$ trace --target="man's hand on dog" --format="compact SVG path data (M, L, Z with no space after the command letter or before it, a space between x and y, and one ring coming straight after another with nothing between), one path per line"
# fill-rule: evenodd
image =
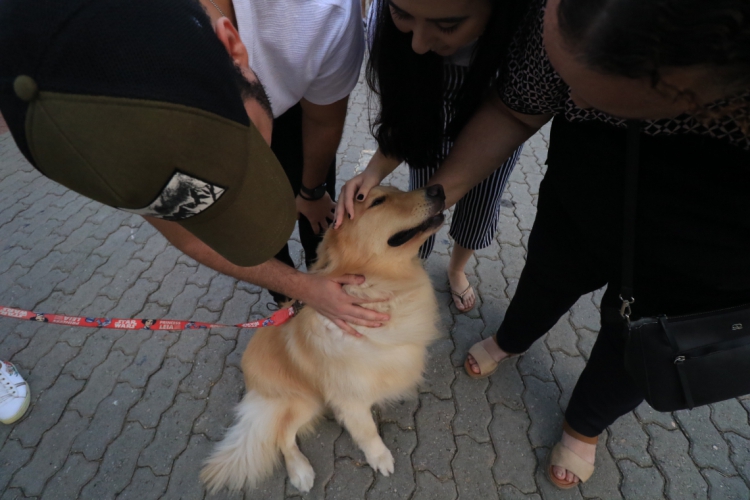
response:
M299 297L302 301L329 319L346 333L358 337L363 336L348 323L373 328L381 327L383 322L387 321L391 318L386 314L376 312L358 305L364 303L370 303L378 301L370 298L357 298L349 295L342 289L343 285L352 284L361 284L365 282L365 278L360 275L353 275L349 274L338 277L325 277L310 273L310 289L305 293L305 297Z
M321 199L313 201L307 200L298 195L295 199L297 211L306 217L310 223L315 234L319 234L323 230L328 229L329 223L333 221L336 205L331 199L327 191Z

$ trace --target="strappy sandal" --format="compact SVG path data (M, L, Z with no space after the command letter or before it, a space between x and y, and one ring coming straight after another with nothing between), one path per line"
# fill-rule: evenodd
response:
M486 347L488 342L495 342L494 337L489 337L476 343L470 348L468 352L478 364L480 371L479 375L473 372L467 356L464 365L466 373L473 379L482 379L490 376L496 371L500 363L508 359L518 356L520 354L510 354L499 362L496 362L489 353Z
M592 475L595 469L595 466L586 461L560 441L553 448L548 457L547 464L547 476L552 483L559 488L565 490L573 488L579 484L587 481ZM552 468L554 466L562 467L579 478L579 482L569 482L561 480L554 475ZM598 438L590 438L579 435L573 437L593 445L597 442ZM570 430L566 430L570 435Z
M461 292L457 292L452 289L450 291L451 295L459 298L462 306L465 306L464 300L464 296L471 290L473 292L472 285L469 284L466 289ZM467 313L473 309L474 305L473 305L467 309L456 308L462 313ZM476 298L475 303L476 305Z

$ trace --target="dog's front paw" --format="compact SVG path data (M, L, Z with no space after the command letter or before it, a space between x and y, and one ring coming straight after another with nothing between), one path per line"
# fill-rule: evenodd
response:
M301 492L305 493L310 491L314 483L315 473L308 460L303 461L296 461L292 467L288 467L287 470L291 484Z
M367 461L374 470L381 473L385 476L388 476L394 472L394 459L389 449L383 445L382 449L378 453L370 454L366 454Z

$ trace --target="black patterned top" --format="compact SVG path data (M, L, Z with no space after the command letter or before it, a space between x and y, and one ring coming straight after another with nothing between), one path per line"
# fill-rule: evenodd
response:
M594 109L583 109L576 106L570 97L568 87L550 64L543 42L543 23L546 0L535 0L532 5L529 12L514 38L509 50L508 66L505 79L498 84L498 91L501 98L508 107L517 112L525 114L563 114L570 122L596 120L620 127L625 127L625 120ZM706 135L729 142L750 151L750 139L743 132L731 115L717 119L707 126L690 115L684 114L674 118L644 121L644 133L651 135L692 133ZM738 100L750 108L750 91L731 99L732 105ZM726 106L730 101L720 100L707 107L711 110Z

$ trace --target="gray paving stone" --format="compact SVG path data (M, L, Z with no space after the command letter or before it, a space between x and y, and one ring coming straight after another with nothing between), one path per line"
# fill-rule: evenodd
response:
M705 470L703 474L709 485L709 498L712 500L729 500L750 498L750 491L741 477L737 476L728 477L715 470Z
M234 367L227 367L222 376L211 388L210 395L207 393L203 395L207 401L207 405L202 415L195 421L194 432L204 434L212 440L217 441L223 437L224 432L232 423L234 419L234 408L240 401L245 391L244 382L241 372Z
M12 438L20 440L24 447L37 447L46 431L57 424L71 397L78 393L84 385L84 381L76 380L67 375L62 375L52 387L41 393L33 404L24 419L14 425L13 430L11 434Z
M534 478L536 466L536 458L527 434L530 426L530 419L525 411L515 411L503 405L499 404L494 406L493 413L494 417L490 427L492 439L497 457L492 470L494 478L498 485L510 484L525 493L531 493L537 490Z
M401 429L408 430L414 429L415 425L414 415L419 407L419 400L416 393L413 398L408 398L399 402L387 403L382 407L378 408L379 422L392 422L398 425Z
M563 417L558 402L560 393L555 382L544 382L532 376L525 376L524 381L527 389L523 396L524 401L531 420L531 425L528 432L529 438L534 447L546 446L551 447L560 439Z
M350 500L354 498L365 498L365 493L373 481L374 472L367 466L358 466L350 459L340 459L335 462L335 470L332 478L326 488L326 500Z
M204 398L208 393L212 385L221 377L225 358L231 352L234 347L234 342L226 340L219 335L211 334L206 344L198 353L194 360L193 368L189 375L184 379L180 386L180 390L191 393L194 398Z
M456 446L451 429L451 422L455 414L454 402L440 400L429 394L420 394L420 407L416 414L418 444L412 456L412 462L416 471L428 470L441 480L452 478L452 471L450 465L456 450Z
M536 482L539 489L539 493L544 500L560 500L583 499L579 487L575 487L567 490L563 490L557 487L549 480L546 466L548 454L550 449L545 447L539 447L534 450L536 455L538 464L535 475Z
M570 313L570 318L571 322L576 329L583 328L593 331L598 331L600 327L600 314L597 308L591 300L591 294L586 294L579 299L572 307Z
M68 373L79 379L84 379L89 378L94 370L106 360L115 341L119 338L126 334L122 331L116 330L99 329L86 331L88 337L75 358L66 365L63 372Z
M163 306L170 306L174 300L184 289L187 279L197 270L184 264L177 264L164 278L160 280L160 288L150 296L149 300L158 303Z
M609 434L608 447L615 459L628 459L640 467L650 467L653 463L651 457L648 453L648 442L649 438L632 412L624 415L616 420L609 428Z
M186 394L178 394L174 404L164 413L160 423L156 430L156 434L153 441L142 451L137 465L150 467L153 472L159 476L168 475L172 464L176 457L186 448L193 423L203 410L206 404L205 400L196 401Z
M108 448L95 477L82 490L82 497L94 499L114 499L117 494L125 489L132 479L136 466L136 462L141 451L152 438L155 430L149 429L144 429L137 423L127 423L120 435Z
M428 471L420 471L415 473L416 479L416 489L412 500L456 500L458 496L455 482L452 480L439 481L433 474Z
M623 499L620 490L621 476L616 464L606 446L608 434L606 430L601 434L597 449L595 464L596 468L595 472L587 482L580 485L580 489L584 497L589 498Z
M16 354L24 349L29 344L30 340L22 337L14 333L6 333L0 341L0 359L7 360L12 360Z
M213 311L221 312L225 302L231 298L234 292L236 280L226 275L218 275L211 280L208 292L199 300L199 305Z
M671 413L664 413L656 411L645 402L644 402L635 409L635 413L639 420L644 424L653 423L657 424L668 430L673 430L677 428L677 424Z
M193 330L186 330L178 333L179 340L169 348L166 356L175 357L184 362L191 362L195 360L197 351L205 347L209 334L208 329L195 329Z
M336 459L343 458L348 458L354 461L355 465L360 466L369 466L363 451L354 443L350 434L344 429L340 436L336 440L334 444L334 451Z
M457 369L454 387L456 407L456 413L453 423L453 431L456 436L467 435L477 442L485 443L490 440L488 426L492 418L492 413L485 393L489 383L488 379L476 380L470 378L463 369Z
M525 387L517 365L519 358L516 357L500 363L496 372L490 376L491 385L487 391L488 401L492 404L501 403L513 409L518 410L522 408L524 404L522 398Z
M501 500L541 500L541 496L537 494L525 494L520 491L516 488L511 485L507 485L499 488L499 492Z
M731 453L731 460L747 483L750 484L750 440L733 433L727 433L724 437L730 445Z
M162 283L165 277L175 266L177 260L181 254L181 252L171 245L167 245L152 261L152 266L142 274L142 278L148 279L156 283Z
M484 322L480 319L474 319L470 318L465 315L460 315L456 320L452 333L452 336L455 347L451 355L451 360L454 366L458 367L464 364L467 354L472 345L482 340L481 334L484 329Z
M192 435L187 448L178 458L175 462L173 468L165 498L172 498L184 500L202 499L204 495L204 489L202 484L199 479L199 474L204 460L208 455L210 451L210 444L202 435Z
M478 275L482 277L482 281L475 290L484 297L491 296L500 299L505 298L505 290L507 283L502 273L503 269L503 265L502 261L491 260L479 257L476 271Z
M665 498L664 485L664 480L657 467L641 467L629 460L622 460L618 462L618 466L622 474L623 479L621 490L623 497L627 500L659 500Z
M735 475L736 471L729 459L729 449L727 444L713 425L710 419L710 407L704 406L688 411L679 411L674 413L675 418L679 421L681 428L686 434L690 442L690 454L697 465L701 468L709 467L720 471L727 475Z
M175 358L167 358L162 368L150 378L143 397L128 413L128 420L138 420L144 428L151 428L156 427L162 414L173 402L178 385L191 369L192 365L181 362Z
M525 265L525 249L519 245L518 246L510 245L503 245L500 249L500 257L503 263L502 271L503 276L507 279L519 279L522 271Z
M562 392L559 403L562 408L567 407L574 388L580 374L583 370L585 366L585 362L581 356L570 356L563 352L551 352L554 362L552 370L554 376Z
M189 276L187 280L187 284L193 284L201 288L208 288L211 282L219 274L212 269L201 264L199 264L197 270L193 274Z
M414 491L416 486L411 463L411 455L417 444L416 431L407 431L399 429L395 424L386 424L382 426L382 439L395 458L395 468L394 473L387 477L377 473L373 485L367 493L367 500L408 500Z
M99 404L93 417L86 430L79 434L72 447L73 451L81 452L89 460L100 460L108 445L121 433L127 412L136 403L143 393L141 389L135 389L124 383L117 385L110 395Z
M454 472L455 481L460 498L498 499L497 489L492 477L492 467L495 460L495 454L490 443L478 443L469 437L465 436L456 436L457 452L452 464Z
M98 366L92 373L83 390L70 403L69 408L76 410L82 415L87 417L91 417L101 400L102 400L111 393L116 383L118 376L123 369L131 363L133 358L118 351L112 351L105 362Z
M117 497L118 500L157 500L161 498L167 486L169 479L168 477L161 477L155 476L149 468L137 468L131 481L127 487Z
M25 379L32 388L33 386L33 391L38 394L43 391L52 386L58 378L64 365L78 353L79 349L71 347L65 343L57 343L45 356L41 358Z
M155 331L151 336L140 345L139 351L135 356L132 364L120 374L119 380L126 381L135 387L144 387L150 378L163 365L167 351L172 345L176 343L179 337L179 333L166 331Z
M449 399L452 395L452 391L451 386L455 377L453 366L451 362L451 354L454 349L453 341L449 339L440 339L428 347L428 357L425 369L424 381L421 385L420 390L430 392L439 398L444 399Z
M94 273L106 260L103 256L75 252L76 258L80 259L79 265L70 272L67 278L60 282L55 289L63 292L69 295L73 294L86 283L88 283ZM109 282L105 278L104 283ZM72 309L69 313L73 314Z
M732 399L710 405L711 409L711 419L719 431L726 432L732 432L746 437L750 437L750 425L748 421L748 413L737 399Z
M12 477L23 465L29 461L35 449L28 448L24 448L18 440L8 440L0 450L0 491L4 491L9 483Z
M688 455L688 441L680 430L668 431L658 425L650 424L645 427L651 438L651 442L649 446L649 451L659 464L661 470L667 479L667 493L670 499L692 499L707 498L707 484Z
M36 448L33 458L21 469L16 473L11 482L11 486L22 488L27 495L34 496L40 495L47 480L55 474L65 462L71 445L76 435L84 429L87 421L75 412L67 411L57 424L45 434L40 443Z
M563 351L569 356L579 356L580 354L577 346L578 338L575 331L570 322L570 317L567 312L549 332L544 341L551 351Z
M248 321L252 306L260 300L258 294L250 294L244 291L236 289L232 297L224 305L219 320L221 324L233 325L243 323ZM227 340L236 339L239 328L222 328L215 331Z
M553 360L551 355L541 338L531 346L518 361L518 368L520 373L524 376L533 376L541 380L551 382L555 380L552 374Z
M135 259L131 259L122 267L113 274L113 279L100 290L100 294L104 295L115 301L119 300L123 296L124 292L133 286L142 272L148 267L148 263ZM106 276L106 264L97 269L97 273Z
M81 498L79 493L82 487L96 474L99 464L95 462L88 462L81 454L73 454L68 456L68 458L65 463L57 473L47 484L43 493L43 498L60 499L70 499Z
M138 250L133 256L134 259L139 259L147 263L152 264L157 257L163 252L165 251L169 244L165 238L159 234L154 234L153 236L149 237L144 241L139 241L139 243L143 243L143 247Z

